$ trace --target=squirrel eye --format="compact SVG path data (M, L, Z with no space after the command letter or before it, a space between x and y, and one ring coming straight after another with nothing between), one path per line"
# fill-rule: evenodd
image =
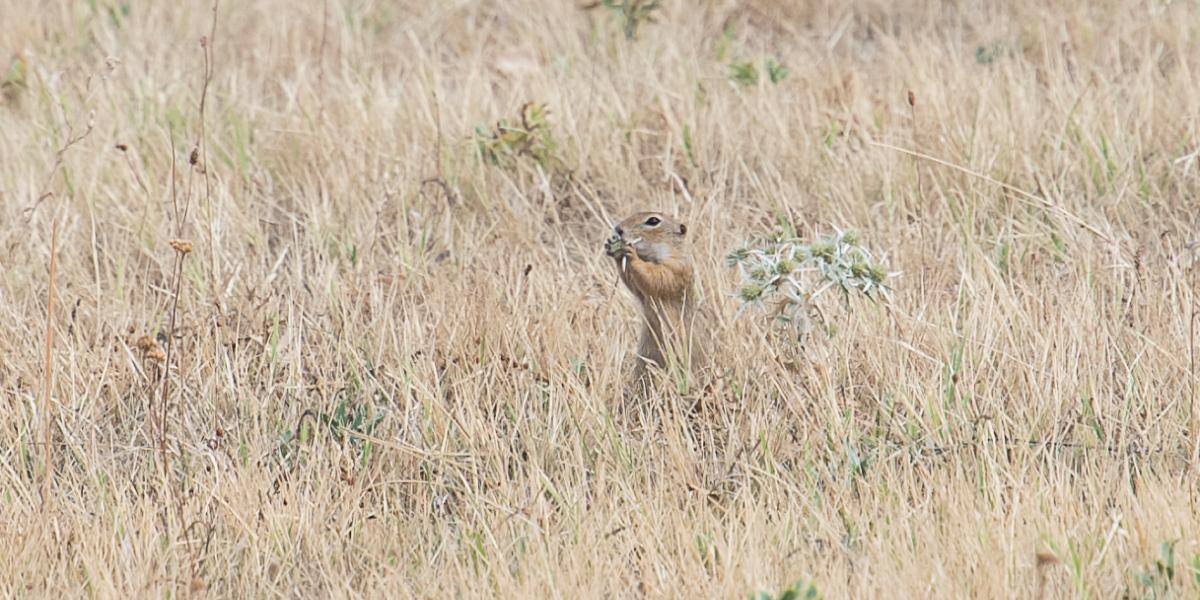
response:
M658 226L662 221L657 217L650 217L645 221L645 225L652 226Z

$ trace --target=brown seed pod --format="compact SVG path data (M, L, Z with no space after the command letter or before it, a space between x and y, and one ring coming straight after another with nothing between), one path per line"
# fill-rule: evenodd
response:
M159 345L148 335L144 335L137 339L135 344L138 349L144 353L156 348Z
M193 245L190 240L174 239L169 242L171 247L177 252L181 254L187 254L193 251Z

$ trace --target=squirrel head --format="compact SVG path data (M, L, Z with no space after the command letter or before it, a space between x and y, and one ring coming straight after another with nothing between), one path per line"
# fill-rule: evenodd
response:
M687 231L687 226L672 219L661 213L653 212L639 212L625 219L613 228L616 235L635 248L640 259L651 262L661 262L671 259L686 260L686 253L682 251L682 244Z

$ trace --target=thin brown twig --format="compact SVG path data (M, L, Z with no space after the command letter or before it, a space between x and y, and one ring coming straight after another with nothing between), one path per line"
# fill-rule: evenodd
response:
M158 446L165 467L166 455L167 417L169 401L169 381L170 369L174 353L174 333L181 286L181 275L182 263L184 254L180 252L175 252L175 262L173 268L174 290L172 306L169 316L166 343L166 357L159 408L158 429Z
M1189 296L1190 303L1188 334L1189 358L1189 384L1190 408L1192 427L1192 436L1195 441L1192 456L1193 468L1200 467L1200 413L1197 406L1196 366L1195 326L1197 315L1197 310L1195 298L1197 265L1194 263L1195 256L1192 256L1193 263L1190 265L1191 285ZM1194 247L1189 250L1194 253L1198 250Z
M188 185L188 193L185 197L182 213L179 204L176 185L177 175L174 136L168 131L171 149L170 185L175 235L170 244L174 252L172 298L165 343L166 348L163 369L162 389L155 420L153 406L149 412L152 421L157 421L156 432L160 468L165 484L168 473L167 439L169 431L170 383L170 370L175 357L175 334L180 298L182 294L182 269L185 258L193 249L192 242L182 238L190 211L192 186ZM217 23L219 0L214 0L212 21L209 35L200 39L204 57L204 75L198 109L200 118L199 136L189 158L189 164L192 168L189 179L199 170L203 174L209 218L210 254L213 246L213 236L211 200L211 182L207 172L204 116L208 89L212 76L211 46ZM190 559L189 563L193 580L197 576L195 555L190 536L183 530ZM181 528L186 522L181 492L175 496L175 509ZM169 521L164 514L164 527L169 527ZM181 400L177 405L177 410L181 412L183 408Z
M43 191L49 189L55 176L61 168L64 162L66 152L72 147L87 137L92 132L94 125L90 114L86 129L78 135L73 135L74 127L68 124L67 138L62 146L55 151L55 158L45 182L42 187ZM30 218L33 212L45 201L53 197L53 191L44 191L31 205L22 211Z
M909 90L907 94L907 101L910 107L911 121L911 134L914 147L919 147L918 134L917 117L915 105L916 99L914 92ZM913 156L915 169L917 176L917 191L918 199L923 203L924 199L923 192L924 187L921 167L920 162Z
M44 354L44 374L42 407L42 435L44 448L43 497L43 506L48 506L51 495L52 482L54 478L52 433L53 427L52 393L53 373L52 353L53 349L53 314L56 273L59 218L57 214L52 216L51 229L51 240L48 275L46 322L46 334ZM31 206L27 207L24 212L28 218L32 219L33 212L45 201L55 196L49 189L65 161L66 153L74 146L89 136L94 128L94 112L90 112L83 131L76 136L74 126L67 122L67 134L64 142L55 152L55 159L43 185L43 191ZM90 97L92 77L89 76L85 85L85 104Z
M182 281L182 264L185 256L190 250L190 242L188 251L181 251L179 247L175 248L174 278L172 307L169 318L166 342L166 357L162 392L160 400L158 442L160 453L165 464L165 455L167 428L167 416L169 400L169 378L174 349L175 326ZM201 46L204 53L204 75L199 103L200 132L193 155L189 161L193 167L198 167L202 171L205 182L205 191L211 217L211 185L207 170L207 161L205 145L205 110L207 98L207 91L213 74L211 56L213 39L215 35L218 14L219 0L213 0L212 18L209 35L201 39ZM175 155L172 151L171 197L175 210L175 237L180 242L190 206L190 193L185 202L183 213L179 212L175 183ZM213 231L210 218L209 236L211 252ZM172 136L171 144L174 149L174 140ZM203 158L196 156L198 151Z
M56 214L52 222L48 280L44 361L44 383L42 407L42 433L44 449L43 496L43 508L50 504L52 483L54 476L52 434L53 417L52 413L51 390L53 378L53 369L52 354L54 330L53 325L53 318L56 266L56 255L58 236L58 218Z
M208 246L210 261L210 284L216 287L217 271L217 264L215 242L215 232L212 215L213 210L211 181L208 171L208 161L206 137L206 117L207 95L214 71L214 47L218 18L219 0L214 0L212 7L212 17L208 36L202 40L202 48L204 52L204 76L199 104L199 135L196 145L200 154L200 169L204 179L205 193L205 203L208 213L208 232L209 242Z
M218 18L219 0L213 0L209 34L200 40L204 58L204 73L198 109L199 133L190 161L192 168L190 178L198 168L204 179L204 197L208 223L210 267L210 284L215 286L217 275L211 181L208 171L206 135L206 117L207 94L213 75L213 48ZM174 291L169 321L163 396L161 404L161 420L163 437L160 441L160 450L165 465L165 442L169 401L168 388L171 361L174 348L175 329L180 298L182 291L182 267L187 255L194 249L192 243L182 237L185 220L176 221L177 237L170 242L175 254ZM197 561L191 538L185 529L183 535L189 558L189 566L193 582L197 579ZM177 519L182 527L187 522L181 493L175 496ZM177 405L177 418L183 423L183 403L181 398ZM187 207L183 218L187 218Z

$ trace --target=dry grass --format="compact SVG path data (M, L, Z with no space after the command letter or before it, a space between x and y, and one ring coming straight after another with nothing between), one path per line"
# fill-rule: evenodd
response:
M669 2L629 40L614 10L562 2L226 2L219 8L203 122L200 108L212 7L205 3L41 2L6 1L0 37L0 550L0 596L73 596L654 596L740 597L810 579L827 596L982 597L1148 595L1167 586L1162 544L1177 540L1170 588L1180 597L1198 594L1197 433L1193 327L1197 279L1188 260L1200 187L1200 10L1195 3L1121 0L1045 8L1041 2ZM689 223L726 373L709 388L671 386L631 407L620 402L637 315L601 248L610 220L646 207L668 211ZM761 320L733 320L735 275L721 263L725 252L783 219L807 235L853 225L901 271L890 310L864 302L822 306L838 327L801 353L766 341ZM527 101L548 105L547 126L499 161L482 160L471 137L517 121ZM52 231L58 219L52 358L53 470L44 470L42 398ZM338 405L359 416L358 436L327 426ZM730 62L756 64L757 83L732 83ZM768 81L767 57L790 70L781 82Z

